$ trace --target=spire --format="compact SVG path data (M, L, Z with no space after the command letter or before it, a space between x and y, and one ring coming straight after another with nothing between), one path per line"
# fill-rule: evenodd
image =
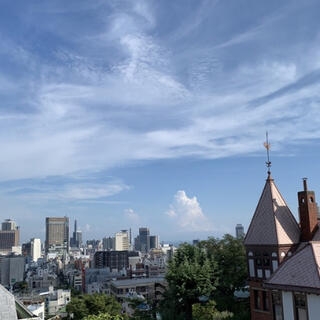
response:
M245 245L289 245L299 243L300 233L299 227L295 219L278 189L275 184L274 179L268 178L266 182L255 212L249 227L244 241Z
M264 143L264 147L266 148L267 152L267 158L266 165L268 169L267 174L268 172L268 179L271 179L271 170L270 172L271 165L270 156L269 152L271 144L269 142L268 135L268 131L266 131L266 141Z

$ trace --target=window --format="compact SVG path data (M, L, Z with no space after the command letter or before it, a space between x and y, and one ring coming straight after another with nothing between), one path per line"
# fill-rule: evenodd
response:
M273 291L272 294L272 301L274 317L274 320L283 320L283 314L282 305L281 292L277 291Z
M270 265L270 260L269 255L268 253L264 253L263 256L263 265L269 267Z
M263 310L268 311L269 311L270 306L269 305L269 298L268 293L267 291L263 291L262 293L263 303Z
M254 300L255 308L257 309L261 309L261 300L260 295L258 290L254 290Z
M257 258L256 261L256 265L258 266L262 266L262 262L261 258Z
M271 274L269 269L265 269L265 278L268 279L269 278Z
M254 261L253 259L249 259L249 271L250 277L255 277Z
M278 261L276 260L274 260L272 261L273 271L277 270L278 266Z
M308 320L307 307L306 299L306 295L301 293L294 293L294 302L295 314L296 320Z

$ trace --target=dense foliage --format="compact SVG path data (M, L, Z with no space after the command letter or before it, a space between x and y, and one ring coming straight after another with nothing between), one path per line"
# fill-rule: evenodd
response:
M92 295L82 295L73 298L69 304L67 305L66 309L70 317L73 315L73 319L77 320L81 320L86 317L96 315L98 316L100 313L105 314L109 316L116 316L121 315L121 311L122 309L121 305L112 296L108 296L104 294L94 294Z
M219 319L249 319L248 304L235 301L234 294L235 290L241 289L245 287L247 276L247 272L245 251L242 239L236 239L230 235L226 235L221 239L210 238L208 241L202 241L199 245L195 246L184 244L178 248L170 262L166 278L168 283L168 287L164 295L164 298L160 305L160 309L163 320L180 320L198 319L202 320Z
M89 315L89 316L84 318L83 320L124 320L125 318L119 315L115 315L115 316L105 313L101 313L98 315Z

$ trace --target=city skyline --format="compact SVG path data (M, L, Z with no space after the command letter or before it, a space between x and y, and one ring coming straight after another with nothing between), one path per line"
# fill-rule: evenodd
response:
M141 226L147 226L164 241L202 239L234 232L235 224L240 223L247 229L267 176L266 159L263 143L268 129L271 145L272 175L289 207L297 219L297 195L303 177L308 177L310 186L318 195L320 190L319 150L319 34L317 26L317 15L320 5L317 1L281 3L277 1L260 2L194 1L156 1L90 2L68 1L15 3L2 1L0 13L0 67L1 123L0 219L12 218L20 227L20 243L35 237L45 239L45 217L56 216L77 219L84 239L101 239L123 229L137 230Z

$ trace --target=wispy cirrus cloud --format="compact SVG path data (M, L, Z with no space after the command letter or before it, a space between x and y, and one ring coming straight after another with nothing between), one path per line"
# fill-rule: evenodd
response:
M121 5L111 2L107 4L100 2L96 5L63 8L62 4L39 6L33 14L36 19L47 19L48 24L23 42L9 34L9 28L2 28L2 39L9 39L0 45L3 61L0 65L0 82L8 90L0 106L0 147L2 151L0 180L15 180L69 175L74 172L94 172L141 160L181 158L185 157L216 158L245 154L253 154L259 150L265 129L271 130L273 143L280 150L283 142L297 144L302 140L319 138L319 78L311 75L319 68L317 35L309 25L308 41L299 39L300 47L295 46L295 39L285 36L291 32L289 12L299 13L304 21L311 14L303 8L282 6L279 14L270 4L261 19L248 16L246 26L236 19L223 19L225 25L219 29L209 17L218 19L219 14L228 17L230 4L200 2L199 6L187 8L182 12L172 4L166 3L174 16L164 27L163 4L143 1L125 2ZM67 197L82 197L83 192L91 195L90 184L79 188L70 186L61 192ZM63 15L77 16L89 10L95 19L88 16L82 24L75 20L73 28ZM26 22L22 8L18 11L19 27L40 25L31 19ZM107 194L106 189L95 186L96 194ZM77 37L71 37L76 27L80 30ZM30 2L27 6L34 7L36 3ZM9 71L5 63L12 65ZM197 14L194 18L192 13L196 10Z

